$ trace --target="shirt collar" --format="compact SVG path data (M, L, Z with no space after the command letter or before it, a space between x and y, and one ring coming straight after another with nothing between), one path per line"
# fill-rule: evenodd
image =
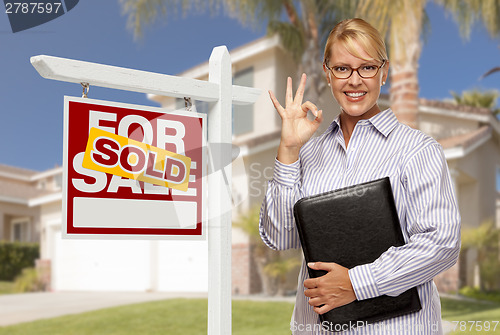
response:
M398 121L396 117L390 108L384 110L367 120L376 128L376 129L386 137L392 132L397 125Z
M374 116L367 120L361 120L357 123L364 124L371 123L378 131L386 137L392 132L397 125L398 121L396 117L390 108L385 110L378 113ZM328 128L327 132L333 132L337 131L340 127L340 113L333 121Z

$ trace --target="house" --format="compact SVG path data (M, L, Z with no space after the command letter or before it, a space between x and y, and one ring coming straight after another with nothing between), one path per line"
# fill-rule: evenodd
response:
M11 240L24 238L41 241L42 264L52 269L51 287L56 290L207 291L207 241L119 241L61 240L61 196L60 190L61 168L39 173L10 167L0 168L0 201L0 238ZM499 122L488 109L472 108L447 103L420 99L418 117L420 129L436 138L443 146L459 202L464 227L476 227L486 219L493 219L498 222L496 214L500 203L496 187L496 180L500 174ZM238 158L233 161L233 220L245 214L252 208L260 204L265 193L267 181L272 177L274 161L280 138L281 121L267 95L263 93L254 105L233 107L233 140ZM283 102L287 77L297 78L297 67L280 45L277 36L262 38L230 51L234 84L259 88L265 92L270 89ZM233 229L232 239L233 251L233 293L242 295L260 292L262 285L248 236L238 229ZM461 255L459 263L435 279L440 291L456 291L459 285L477 285L475 251ZM323 109L325 119L318 133L322 133L340 110L329 93L325 92L316 104ZM204 80L208 79L208 61L177 75ZM166 108L184 108L184 100L159 96L148 96ZM194 102L198 112L208 112L208 103ZM295 289L297 276L294 272L287 283L290 290ZM380 96L380 106L390 106L388 96ZM299 251L290 251L296 256Z
M41 229L45 214L44 210L47 204L54 202L58 203L58 211L60 214L61 187L62 185L62 167L57 167L44 172L39 172L0 164L0 240L8 241L29 242L40 242L42 233Z
M498 183L500 179L500 122L489 109L464 106L457 106L452 103L420 99L419 113L418 117L420 129L434 137L443 146L445 156L455 188L461 216L462 229L475 228L486 221L493 221L500 229L500 218L497 214L498 209L499 195ZM438 276L435 281L440 291L454 291L463 286L479 286L477 255L476 251L471 250L461 253L459 261L455 266Z

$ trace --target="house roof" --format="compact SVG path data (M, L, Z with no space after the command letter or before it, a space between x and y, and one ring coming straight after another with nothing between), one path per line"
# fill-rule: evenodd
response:
M32 170L1 164L0 165L0 176L11 178L15 179L28 181L28 180L39 172Z
M446 159L453 159L463 157L491 138L493 133L500 134L500 122L493 114L490 109L486 108L459 105L453 102L430 100L423 98L419 98L419 112L429 114L441 115L442 116L467 120L472 120L479 123L480 127L467 133L440 139L437 141L444 147ZM385 105L390 105L389 94L381 94L380 99Z
M444 149L447 149L457 147L461 147L467 149L473 146L477 143L486 139L490 137L492 132L492 127L485 125L477 129L468 133L441 139L438 142L442 145Z
M44 178L62 173L62 167L57 167L41 172L23 168L11 166L3 164L0 164L0 177L5 177L11 179L25 181L29 182Z
M461 112L480 115L491 115L491 110L487 108L481 107L476 107L461 105L451 102L446 101L430 100L423 98L419 98L419 104L422 106L432 107L441 109L446 110L450 110L456 112Z
M38 198L52 194L59 193L61 191L50 191L46 190L38 189L32 185L5 180L0 180L0 201L4 201L14 203L24 204L28 205L31 199Z
M61 192L60 190L48 190L38 188L36 181L42 179L59 174L62 174L62 167L56 167L56 168L41 172L23 168L0 164L0 177L0 201L31 206L35 204L40 204L56 200L60 198Z
M419 112L444 115L464 119L472 119L483 122L489 122L492 115L491 111L487 108L467 106L465 105L459 105L453 102L447 101L430 100L423 98L419 98ZM389 94L381 94L379 100L389 107L390 105L390 99Z
M438 142L443 146L444 152L446 159L454 159L461 158L465 156L483 144L491 138L493 133L493 128L489 125L485 125L477 129L468 133L446 138L440 139Z

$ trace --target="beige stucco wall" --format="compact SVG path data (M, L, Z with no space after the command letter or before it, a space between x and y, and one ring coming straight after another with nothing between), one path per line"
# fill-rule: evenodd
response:
M481 224L490 220L496 220L497 209L496 200L498 197L498 193L496 189L496 167L500 166L500 148L494 139L491 139L486 142L464 157L449 163L450 167L458 172L457 182L459 207L461 215L462 229L475 228ZM478 284L476 258L477 254L473 249L467 252L463 251L461 257L468 261L460 263L463 268L459 270L465 277L465 285L473 286Z
M459 194L460 208L463 216L462 220L464 228L477 226L486 220L491 219L495 219L496 211L496 206L495 199L497 198L496 183L496 167L500 165L500 148L493 140L489 140L465 157L460 159L456 166L459 172Z
M45 204L41 205L41 226L42 231L41 238L42 242L41 245L40 255L42 259L50 259L54 256L52 250L54 242L49 239L52 238L51 229L61 229L62 219L62 201L55 201Z

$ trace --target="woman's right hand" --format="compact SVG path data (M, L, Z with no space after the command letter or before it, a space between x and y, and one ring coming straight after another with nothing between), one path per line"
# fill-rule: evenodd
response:
M268 92L274 105L282 120L282 124L281 139L277 159L284 164L290 164L298 160L300 148L310 139L319 126L323 119L322 112L312 103L308 101L302 103L306 80L306 75L303 74L294 99L292 89L292 79L288 76L287 83L285 107L284 109L274 95L272 91ZM315 119L311 121L306 117L309 110L314 114Z

